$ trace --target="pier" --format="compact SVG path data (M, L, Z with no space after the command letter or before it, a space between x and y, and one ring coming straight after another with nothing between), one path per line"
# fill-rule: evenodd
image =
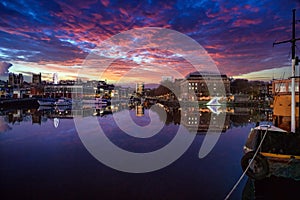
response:
M36 98L32 97L33 98L20 98L16 99L12 98L6 99L0 99L0 108L7 107L5 108L9 107L13 107L15 108L24 106L29 107L34 107L38 106L38 103Z

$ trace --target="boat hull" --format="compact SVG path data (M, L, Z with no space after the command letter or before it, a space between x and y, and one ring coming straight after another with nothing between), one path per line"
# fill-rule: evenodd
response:
M38 102L39 105L42 106L53 106L55 102L55 100L53 99L39 99Z

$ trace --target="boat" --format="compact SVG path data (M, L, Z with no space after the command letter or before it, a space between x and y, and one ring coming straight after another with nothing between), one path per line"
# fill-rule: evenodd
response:
M109 99L101 98L97 98L93 99L84 99L83 98L82 103L87 104L105 104L105 105L109 103Z
M211 106L220 106L223 105L219 102L221 99L221 97L213 97L209 102L204 105Z
M53 98L42 98L37 100L39 105L42 106L54 106L54 103L57 101Z
M53 110L53 105L48 105L44 106L40 105L38 108L38 111L49 111Z
M257 180L263 179L272 175L280 177L289 178L300 180L300 133L287 132L287 131L272 125L259 125L251 130L248 136L248 138L243 148L244 152L244 155L241 160L241 164L243 171L246 171L246 175L251 178Z
M255 180L261 180L272 175L287 178L291 178L296 180L300 180L300 131L296 129L297 120L296 117L296 89L295 85L296 81L295 70L295 66L298 61L297 57L295 57L295 45L296 39L294 33L293 38L287 41L273 43L273 45L282 43L291 42L293 50L292 59L292 75L291 80L286 82L283 86L283 90L284 94L281 94L275 97L273 108L273 114L278 113L284 116L280 116L274 120L276 126L270 125L259 125L251 130L248 136L248 138L244 147L244 154L241 160L241 165L244 172L249 177ZM295 33L295 8L293 11L293 28L292 32ZM287 124L286 130L281 127L276 127L281 123ZM281 88L282 84L273 83L274 88ZM290 122L286 122L288 118L290 118ZM299 114L298 116L298 127L299 125ZM298 86L298 93L300 92ZM289 82L292 84L289 86Z
M59 98L58 100L54 102L54 105L57 106L68 106L72 105L72 100L67 98Z

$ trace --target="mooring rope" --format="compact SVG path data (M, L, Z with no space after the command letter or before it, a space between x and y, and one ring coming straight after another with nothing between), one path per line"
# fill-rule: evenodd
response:
M268 130L268 127L267 127L262 139L253 157L250 161L247 167L241 176L231 190L225 198L225 200L229 199L229 198L234 191L236 189L240 182L243 178L250 167L256 156L258 152L259 151L262 144L264 140Z

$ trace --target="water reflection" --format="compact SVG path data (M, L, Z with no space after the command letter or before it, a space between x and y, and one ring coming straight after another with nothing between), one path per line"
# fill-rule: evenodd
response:
M106 197L118 199L125 197L136 199L155 199L163 197L167 199L223 199L232 186L242 173L240 162L242 155L242 147L247 137L249 130L256 124L250 122L269 121L272 114L268 109L233 107L201 107L197 109L188 106L184 108L163 106L156 110L149 105L138 105L130 106L126 103L114 103L109 106L93 106L81 105L70 107L45 107L14 109L1 109L0 114L0 132L9 132L13 134L1 134L1 158L2 168L1 175L2 187L6 195L16 194L16 189L21 194L29 197L34 192L39 191L41 200L46 194L57 199L57 195L73 197L79 193L83 195L89 194L93 197ZM121 148L134 152L147 152L162 148L172 140L177 130L179 125L194 129L198 132L193 143L185 154L170 166L154 173L144 174L131 174L121 173L104 166L95 160L86 150L79 139L72 118L76 116L97 119L107 133L110 140ZM159 120L165 122L163 134L159 134L149 138L134 138L122 133L114 122L113 113L125 113L124 110L129 110L130 116L142 126L148 124L149 112L154 112ZM222 115L226 118L222 130L227 134L222 134L218 143L215 148L213 153L203 159L196 157L208 127ZM233 194L232 199L241 199L244 186L246 182L242 182L238 189ZM165 116L161 115L160 109L165 110ZM35 191L31 188L40 188ZM27 189L25 184L30 184ZM49 171L53 172L49 177ZM49 193L49 187L53 188Z
M136 112L136 116L142 117L143 115L144 117L144 106L140 105L136 105L135 108Z
M195 131L198 133L206 133L209 128L213 130L215 129L224 132L233 127L243 126L252 122L267 121L273 121L270 118L272 111L267 109L262 109L239 107L213 106L191 107L180 108L179 106L171 107L160 104L155 104L160 106L165 110L166 116L161 114L158 110L152 108L152 111L157 113L161 121L165 121L165 125L172 124L178 125L180 124L191 131ZM41 106L37 108L9 109L2 109L0 112L0 116L2 116L2 126L4 130L5 124L18 124L24 121L30 121L34 124L41 124L49 119L54 120L55 127L59 126L59 119L71 119L74 117L87 117L91 116L104 117L123 110L126 109L131 110L135 110L135 115L138 117L142 117L146 118L150 116L145 115L145 110L151 109L151 105L143 105L141 104L129 105L125 103L120 103L107 106L103 105L85 106L87 105L71 106L63 106L53 107ZM224 123L217 123L224 117Z
M294 196L299 192L300 182L292 179L272 176L271 177L261 180L253 180L249 178L248 178L243 190L241 199L263 199L267 200L272 199L293 199L298 198Z

